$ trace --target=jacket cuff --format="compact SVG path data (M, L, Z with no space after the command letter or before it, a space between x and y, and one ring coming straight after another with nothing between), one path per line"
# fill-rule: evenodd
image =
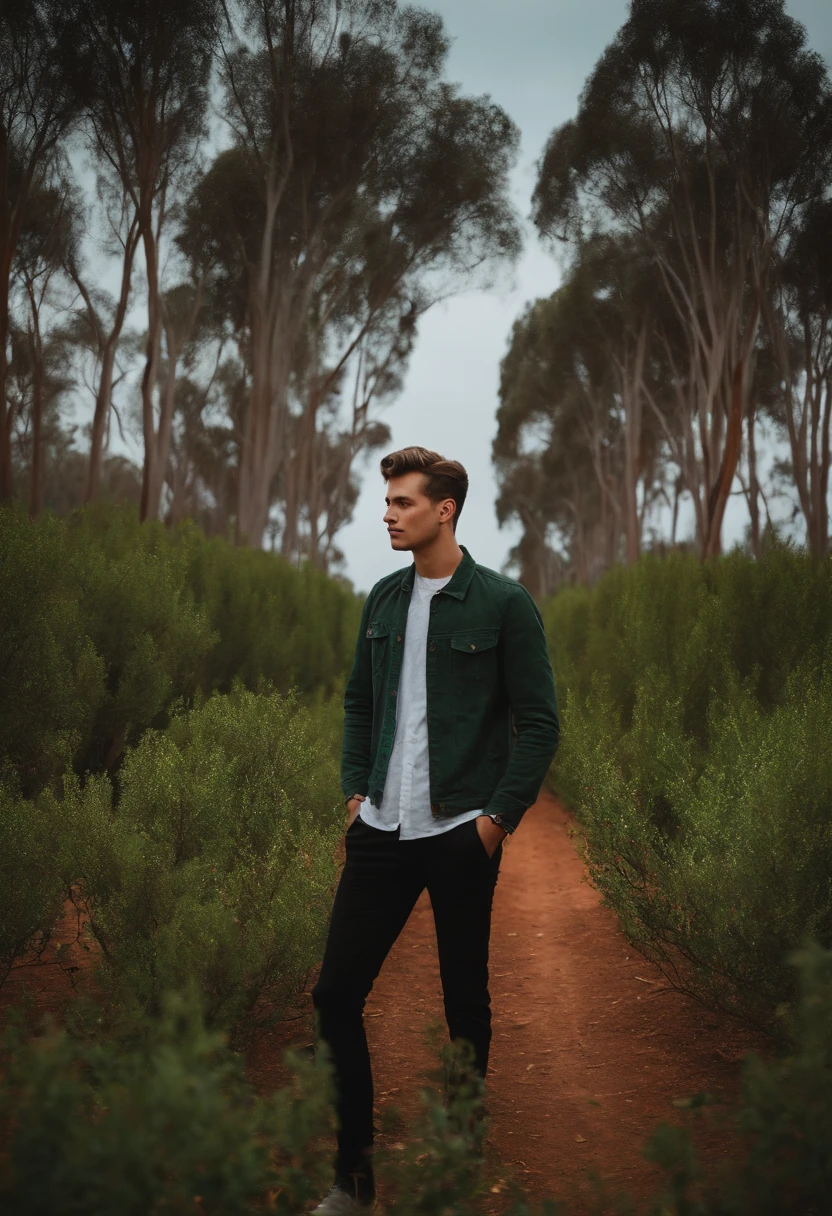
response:
M342 784L342 791L345 802L351 798L358 795L366 798L368 795L368 780L358 781L345 784Z
M510 834L514 832L528 806L512 796L497 791L492 799L484 809L483 813L491 817Z

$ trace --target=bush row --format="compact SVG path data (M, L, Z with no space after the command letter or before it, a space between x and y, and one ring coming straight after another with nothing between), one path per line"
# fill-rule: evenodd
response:
M66 770L115 773L125 751L149 726L163 727L176 705L191 705L197 693L228 692L236 679L253 691L265 683L282 691L295 688L306 698L327 698L338 688L351 657L361 606L345 586L307 567L298 569L270 553L238 550L220 539L207 540L192 524L168 532L161 524L139 524L133 508L88 508L63 521L47 514L32 523L18 507L0 508L0 771L27 797L57 782Z
M706 566L689 557L645 558L634 567L611 570L596 587L565 590L545 606L545 617L560 688L565 692L565 735L552 776L556 786L577 814L593 879L617 912L629 937L677 983L700 997L769 1026L795 1000L793 976L784 959L805 934L832 945L832 563L820 564L787 549L775 548L758 564L738 553Z
M91 775L84 784L70 773L59 796L45 790L33 803L8 790L0 792L0 904L0 980L23 954L53 960L50 932L67 897L76 904L80 944L94 952L96 982L109 992L112 1006L139 1016L158 1014L163 991L199 990L208 1025L241 1028L256 1017L276 1018L304 984L310 969L320 959L336 869L335 851L343 826L332 726L323 710L301 706L293 694L247 692L241 685L175 716L166 731L148 730L126 757L119 774L117 801L108 775Z
M50 1031L32 1040L19 1025L9 1030L0 1067L0 1134L5 1150L0 1160L0 1203L22 1216L158 1216L194 1212L230 1216L266 1210L286 1213L304 1210L329 1186L332 1120L330 1080L325 1058L293 1057L294 1083L268 1097L258 1096L244 1080L239 1063L216 1033L207 1031L196 1008L180 997L164 1000L161 1015L133 1045ZM740 1105L721 1119L733 1153L713 1170L704 1169L695 1156L689 1126L662 1124L644 1147L647 1156L663 1167L666 1183L643 1210L661 1216L821 1216L828 1211L832 1170L832 954L813 945L796 956L800 994L796 1036L788 1055L774 1063L751 1057L745 1064ZM423 1090L424 1114L410 1130L407 1143L381 1153L377 1171L385 1186L386 1209L397 1216L468 1216L485 1211L513 1216L568 1216L568 1208L549 1202L534 1210L516 1183L493 1175L478 1154L483 1130L474 1116L480 1088L463 1082L447 1102L433 1089ZM596 1214L634 1212L624 1196L608 1197L599 1191ZM691 1103L700 1118L708 1098L700 1094ZM447 1047L442 1072L459 1065Z

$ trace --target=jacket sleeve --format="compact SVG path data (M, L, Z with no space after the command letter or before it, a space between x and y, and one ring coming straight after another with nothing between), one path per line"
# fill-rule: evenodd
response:
M536 800L558 746L560 731L554 680L541 614L529 593L519 583L509 594L504 611L501 639L503 677L512 712L516 737L507 768L485 811L492 815L499 815L499 820L509 833L516 828L526 809Z
M366 634L371 614L372 593L365 602L360 624L352 669L346 685L344 701L344 718L341 759L341 784L345 799L356 794L367 795L371 768L371 751L373 708L372 677L372 658Z

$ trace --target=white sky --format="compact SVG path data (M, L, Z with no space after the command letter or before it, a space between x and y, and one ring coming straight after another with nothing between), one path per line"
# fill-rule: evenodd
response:
M494 508L497 491L491 460L491 444L495 433L500 362L514 321L527 301L553 292L559 283L558 267L527 222L526 248L510 283L497 293L470 292L436 307L423 319L402 395L382 414L392 431L391 449L418 443L464 463L470 478L469 495L459 525L458 538L480 563L500 570L518 532L498 528ZM595 63L627 16L627 0L435 0L424 4L442 15L453 42L447 73L467 93L489 93L521 127L522 145L512 189L519 214L527 218L535 179L535 163L551 130L576 113L578 94ZM378 578L411 560L410 555L392 554L382 522L384 487L375 458L362 472L362 490L352 523L337 538L346 558L346 571L358 591L367 591ZM806 25L811 45L832 63L832 0L789 0L786 11ZM727 545L740 537L748 519L744 504L730 503L723 538Z

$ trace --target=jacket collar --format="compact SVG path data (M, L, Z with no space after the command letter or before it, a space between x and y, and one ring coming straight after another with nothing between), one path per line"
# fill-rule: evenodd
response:
M441 594L451 595L460 600L464 599L475 569L476 563L465 546L460 545L463 555L462 559L451 578L450 582L443 588ZM403 591L412 591L415 579L415 563L412 563L405 571L400 584Z

